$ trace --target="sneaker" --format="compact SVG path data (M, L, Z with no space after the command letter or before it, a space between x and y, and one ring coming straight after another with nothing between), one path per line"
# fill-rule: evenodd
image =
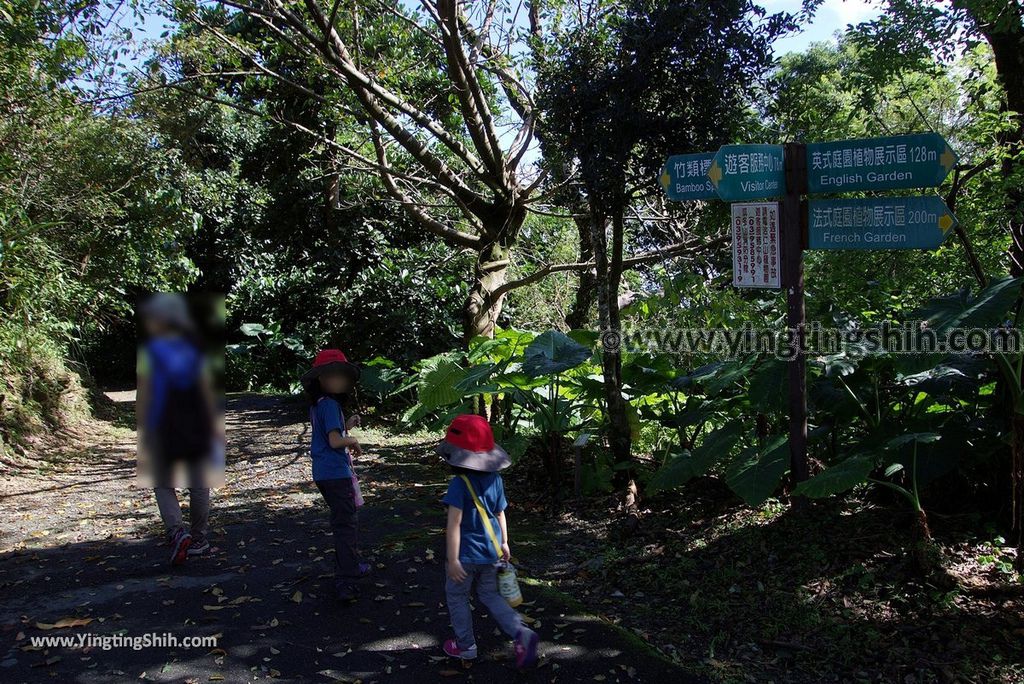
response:
M178 529L174 534L171 539L172 552L170 562L172 566L178 566L183 564L188 556L188 551L192 541L191 535L185 529Z
M471 660L477 658L477 649L475 645L468 649L460 649L455 639L447 639L443 645L443 650L448 656L465 660Z
M211 546L208 540L204 537L193 536L187 552L188 557L203 555L210 550Z
M523 627L518 632L515 639L514 648L516 664L517 668L522 669L530 667L536 663L538 655L538 647L539 637L535 632L527 628Z

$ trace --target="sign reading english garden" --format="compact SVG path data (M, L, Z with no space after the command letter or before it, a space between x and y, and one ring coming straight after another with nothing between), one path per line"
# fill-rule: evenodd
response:
M937 132L877 138L845 140L832 142L808 144L806 150L808 177L808 193L820 193L934 187L940 185L957 162L957 157L942 137Z

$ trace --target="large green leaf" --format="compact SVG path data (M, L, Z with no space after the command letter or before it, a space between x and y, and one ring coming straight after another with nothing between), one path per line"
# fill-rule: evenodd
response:
M492 375L499 369L499 364L489 363L485 363L467 368L455 387L463 397L476 394L496 392L498 388L497 384L492 381Z
M718 461L727 459L738 442L742 431L742 425L737 421L733 421L709 433L694 451L687 450L671 455L663 466L656 471L647 482L646 490L649 495L681 486L691 479L703 475Z
M557 374L579 365L588 359L592 353L590 349L578 343L559 331L555 330L549 330L536 338L527 348L524 355L523 372L532 377Z
M920 316L928 321L930 327L945 331L956 327L967 328L983 328L997 326L1005 320L1012 304L1020 294L1022 281L1019 277L995 279L973 297L964 289L950 295L933 299L918 312Z
M670 454L665 463L651 475L646 484L646 494L651 495L681 486L691 479L696 476L693 457L689 449L684 451Z
M751 376L748 389L748 396L751 406L761 413L780 412L784 410L787 394L789 362L771 359L758 365Z
M369 393L383 400L397 389L405 374L399 369L376 366L364 366L361 370L359 385Z
M873 459L863 455L849 457L828 468L819 474L805 481L798 484L794 490L794 494L815 498L821 498L846 491L866 481L869 474L874 467Z
M751 507L758 507L774 492L782 478L788 470L790 458L787 436L778 436L762 449L749 448L740 453L731 465L726 475L726 484Z
M462 393L458 390L457 385L465 376L466 371L455 362L445 359L422 374L418 388L418 400L428 411L459 402L463 397Z
M734 386L746 377L757 360L757 356L752 354L742 359L731 360L719 367L713 377L703 381L702 384L708 396L713 396L725 390Z
M929 443L937 441L941 438L940 434L932 432L918 432L904 434L890 439L885 443L884 448L888 450L898 449L904 445L914 442L923 443Z

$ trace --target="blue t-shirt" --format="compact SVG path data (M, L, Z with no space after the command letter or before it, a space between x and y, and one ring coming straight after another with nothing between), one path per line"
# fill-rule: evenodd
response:
M451 480L442 502L462 510L461 535L459 561L463 563L484 564L492 564L498 562L498 555L484 525L470 493L461 477L456 475ZM481 473L468 475L473 488L489 516L494 533L498 540L499 544L503 542L501 530L496 516L507 508L502 478L498 473Z
M312 434L310 451L312 458L312 476L315 481L352 477L347 448L335 449L331 447L328 437L331 431L338 430L343 437L347 434L344 415L338 402L330 397L323 397L310 409L312 421Z

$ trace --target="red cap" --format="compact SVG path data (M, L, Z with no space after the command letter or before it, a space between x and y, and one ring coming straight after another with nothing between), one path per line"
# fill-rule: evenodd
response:
M332 363L348 363L347 357L341 350L333 349L325 349L318 352L313 363L314 368Z
M473 452L488 452L495 448L495 442L491 426L485 418L474 414L464 414L456 417L452 422L446 434L445 441L458 448Z

